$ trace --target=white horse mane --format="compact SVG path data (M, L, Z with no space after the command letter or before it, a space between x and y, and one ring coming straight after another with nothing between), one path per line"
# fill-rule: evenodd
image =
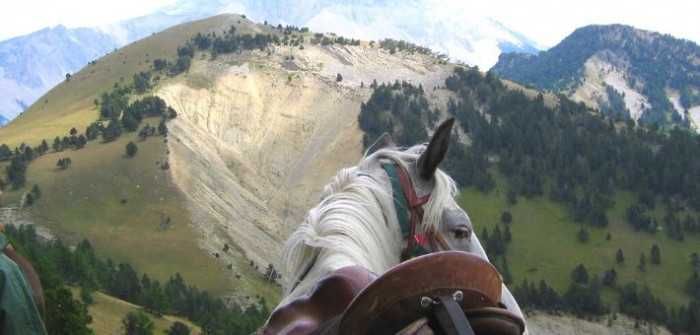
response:
M398 163L411 179L414 174L416 160L425 149L425 145L417 145L404 151L394 148L385 148L364 157L357 166L341 170L323 190L319 204L310 210L300 227L289 237L282 250L281 263L278 267L281 271L285 297L280 306L308 292L317 281L332 271L346 266L357 265L381 274L399 263L402 239L400 226L396 215L391 184L381 167L382 163ZM442 210L456 194L457 189L453 180L442 171L436 170L432 190L423 190L432 194L429 201L423 206L425 212L422 226L424 231L431 226L438 226L441 221Z

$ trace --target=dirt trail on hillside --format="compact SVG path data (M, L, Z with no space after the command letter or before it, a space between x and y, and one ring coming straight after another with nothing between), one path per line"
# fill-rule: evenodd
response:
M433 92L433 87L441 85L451 69L421 55L398 54L390 55L387 51L361 46L305 46L304 50L289 47L277 48L271 54L256 52L221 58L210 62L195 62L187 77L205 83L204 88L193 88L185 83L174 83L161 88L156 93L178 112L178 117L168 123L169 164L175 181L187 196L194 224L207 236L201 245L212 252L220 250L224 243L234 244L242 249L246 258L260 265L261 271L268 264L277 262L279 250L286 236L298 226L308 209L317 202L319 193L332 176L343 167L355 165L362 156L362 133L356 123L361 104L372 94L369 85L375 78L379 83L405 80L416 85L422 84L428 94L444 111L444 94ZM335 80L338 73L344 78L340 83Z

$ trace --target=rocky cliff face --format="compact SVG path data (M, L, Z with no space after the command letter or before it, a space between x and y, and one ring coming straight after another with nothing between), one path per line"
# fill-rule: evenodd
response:
M282 47L272 53L252 52L230 58L220 57L213 61L195 63L184 81L162 87L157 93L179 112L179 116L169 124L171 130L168 142L172 174L180 187L188 196L195 223L208 235L206 243L212 246L233 242L244 250L247 258L258 264L275 263L282 241L302 220L307 210L315 204L323 187L338 170L356 164L362 155L362 133L356 124L361 103L369 98L371 90L368 86L375 79L379 82L403 80L422 85L430 93L452 70L423 55L390 54L386 51L366 46L336 46L308 46L303 50ZM437 103L444 102L439 93L431 93ZM344 78L337 82L338 72Z

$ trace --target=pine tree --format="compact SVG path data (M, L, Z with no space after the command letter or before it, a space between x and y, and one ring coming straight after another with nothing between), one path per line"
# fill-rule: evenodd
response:
M52 149L54 149L54 151L59 152L57 151L62 151L63 149L60 138L57 135L54 140L52 145Z
M573 271L572 273L572 277L575 283L584 284L588 283L589 277L587 270L583 264L579 264Z
M62 169L65 169L69 167L72 163L71 159L69 158L62 158L58 160L57 165L58 166Z
M511 284L513 281L512 275L509 269L507 260L505 256L503 256L503 268L501 272L503 279L503 283L507 285Z
M34 195L31 193L27 193L25 196L25 206L30 206L34 203L35 199Z
M109 142L114 140L121 136L122 132L122 128L119 122L112 120L108 125L102 132L102 137L105 142Z
M602 281L602 284L606 286L613 287L614 289L615 285L617 273L613 266L612 268L609 269L605 271Z
M46 320L46 329L49 334L64 335L82 335L93 334L92 330L86 326L92 322L92 318L89 314L86 306L79 301L73 299L71 291L64 287L60 286L50 288L45 290L46 308L47 311L55 311L47 313Z
M138 147L134 143L130 141L126 146L126 153L129 157L133 157L136 153L138 151Z
M661 259L660 250L658 246L657 245L653 245L650 251L650 260L651 264L657 264L657 265L661 263Z
M76 148L79 149L83 148L86 145L87 141L86 137L82 134L78 136L76 144Z
M191 331L189 327L185 324L179 321L175 321L171 326L166 332L167 335L189 335Z
M49 149L47 141L44 139L42 139L42 142L40 146L39 147L39 152L42 154L46 153L48 150Z
M165 119L162 119L159 124L158 126L158 130L159 134L163 135L167 135L168 130L165 121Z
M624 259L623 252L621 249L617 249L619 250L616 253L616 262L618 265L622 265L624 263Z
M588 232L584 227L585 226L581 225L580 229L577 235L579 241L584 243L588 241L589 237L589 233Z
M37 184L34 184L32 188L31 192L37 200L41 195L41 191Z
M136 312L129 312L122 320L122 324L126 335L152 335L154 331L155 326L148 316L143 312L140 311Z
M501 222L507 224L511 222L512 222L512 214L509 212L511 211L505 210L507 211L503 211L501 217Z
M20 156L16 155L12 158L10 166L6 167L8 178L14 189L18 189L22 187L25 183L26 179L26 171L27 167L25 163Z

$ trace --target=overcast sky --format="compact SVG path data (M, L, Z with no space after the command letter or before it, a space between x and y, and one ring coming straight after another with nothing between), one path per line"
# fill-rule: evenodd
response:
M458 10L477 11L502 23L507 27L530 38L543 46L550 47L555 45L577 28L590 24L602 24L619 23L631 25L643 29L666 33L700 43L700 0L665 0L661 1L633 0L496 0L452 0L437 2ZM27 34L46 27L53 27L61 23L69 28L98 26L150 13L165 5L174 3L176 0L121 0L117 1L83 0L23 0L12 2L11 8L7 0L0 10L0 40Z

